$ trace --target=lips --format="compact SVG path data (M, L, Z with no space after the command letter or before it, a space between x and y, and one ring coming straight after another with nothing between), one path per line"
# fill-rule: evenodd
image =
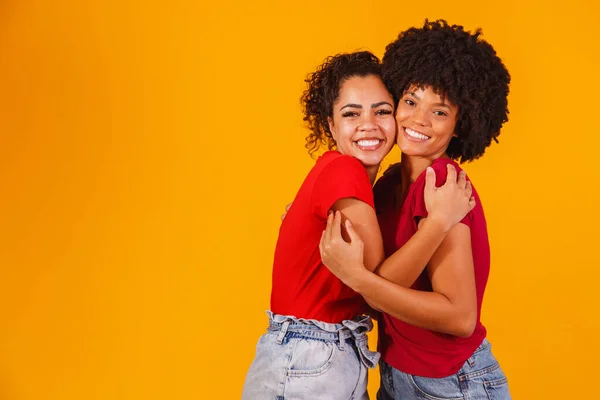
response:
M366 151L372 151L376 150L380 148L384 142L382 139L374 138L363 138L353 142L353 144L361 150Z
M430 137L420 132L414 130L410 128L403 128L405 136L409 138L409 140L418 141L425 141L429 139L430 139Z

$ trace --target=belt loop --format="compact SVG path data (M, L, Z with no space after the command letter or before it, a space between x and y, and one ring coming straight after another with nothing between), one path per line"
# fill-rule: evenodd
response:
M470 367L473 367L475 364L475 357L473 356L471 356L467 361Z
M277 337L277 344L280 345L282 344L286 333L290 324L291 323L287 320L283 322L281 329Z
M341 329L338 331L339 339L339 349L342 351L344 351L345 340L344 335L344 331L345 330Z

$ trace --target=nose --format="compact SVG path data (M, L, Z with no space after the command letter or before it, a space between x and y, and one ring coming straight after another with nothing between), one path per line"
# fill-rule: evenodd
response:
M376 129L377 127L374 116L372 112L366 112L362 114L362 119L360 124L358 128L361 131L371 131Z
M413 115L413 122L418 125L423 126L424 126L428 125L429 121L428 115L427 111L419 107L418 106Z

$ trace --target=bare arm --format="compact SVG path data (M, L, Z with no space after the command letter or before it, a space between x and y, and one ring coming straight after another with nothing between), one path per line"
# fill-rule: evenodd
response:
M446 333L461 337L471 336L475 326L477 313L476 293L473 262L470 243L470 228L463 224L459 224L452 228L434 254L429 264L428 269L434 292L417 291L403 287L380 277L367 270L361 265L362 255L362 241L353 230L351 225L346 226L350 240L349 244L338 237L336 225L340 223L340 219L330 218L326 232L321 240L321 251L324 261L339 258L340 254L345 254L343 262L326 262L327 267L346 284L362 295L375 307L407 323L437 332Z
M445 221L432 218L427 218L416 233L412 236L408 242L380 264L374 272L381 277L404 287L411 287L423 271L431 258L446 236L448 227Z
M360 200L353 198L345 198L335 202L332 208L333 212L338 212L342 220L350 220L355 229L355 231L361 238L364 243L364 258L363 256L364 265L369 271L373 271L384 259L384 250L382 237L377 218L374 209L366 203ZM342 236L345 232L340 232Z
M350 220L355 231L364 242L364 265L368 270L372 271L386 279L409 288L422 272L450 228L456 224L474 207L475 203L471 198L472 188L463 171L457 176L455 168L449 164L446 183L439 188L435 188L435 174L432 168L428 168L426 173L425 196L426 206L431 215L427 218L422 220L417 233L400 249L385 261L383 243L376 215L372 207L360 200L353 198L347 198L339 200L332 206L332 211L339 211L343 221ZM345 237L345 232L340 229L340 237ZM373 304L369 303L374 308L378 308ZM288 204L286 211L290 208Z
M430 212L430 216L420 221L419 228L409 241L386 260L383 259L383 248L381 243L381 253L372 254L373 250L378 252L381 241L371 237L376 232L381 236L379 228L372 227L365 229L364 225L357 226L354 218L348 217L345 212L341 213L353 223L354 229L365 243L365 255L364 260L366 268L384 278L405 287L410 287L420 275L449 230L455 225L474 207L475 203L471 198L472 190L471 184L466 179L466 175L463 170L457 177L455 167L448 165L448 173L446 183L439 188L435 188L435 172L429 167L426 172L425 199L427 208ZM370 223L377 223L377 219L369 219ZM367 243L364 238L369 238ZM343 217L342 222L346 221Z
M355 232L363 239L364 245L364 254L361 260L368 271L373 271L384 259L384 250L382 237L376 215L374 209L366 203L360 200L353 198L345 198L335 202L332 209L340 219L351 221L355 228ZM367 299L365 299L372 308L379 311L377 307ZM340 230L340 238L346 234Z

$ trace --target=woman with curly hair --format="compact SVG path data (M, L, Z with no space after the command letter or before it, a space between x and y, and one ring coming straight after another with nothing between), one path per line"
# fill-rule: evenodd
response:
M345 285L323 266L319 252L319 244L329 213L335 211L352 223L356 231L364 240L364 262L369 271L378 267L385 275L384 247L374 207L372 186L381 162L395 143L396 129L394 99L382 81L380 61L368 51L330 57L307 80L308 87L302 98L305 117L311 132L307 139L307 146L311 154L323 144L330 149L320 157L305 179L280 229L274 258L269 330L259 339L255 358L248 372L243 392L243 399L367 399L367 368L376 366L380 356L367 348L367 332L373 328L363 298ZM428 179L426 200L430 216L418 232L391 261L411 269L422 270L451 227L458 223L474 206L469 185L463 173L456 179L456 170L450 169L449 183L436 190L432 173Z
M357 234L349 222L345 222L349 242L342 238L340 227L344 224L338 214L330 218L320 246L322 261L331 271L382 313L379 326L379 349L382 355L379 399L510 399L506 377L491 352L485 329L480 320L482 302L490 268L490 252L484 211L477 192L472 189L477 205L463 220L449 231L421 274L396 263L394 276L383 279L370 271L363 263L363 236ZM510 78L509 73L490 44L480 38L481 31L469 32L462 27L441 21L428 22L421 28L411 28L401 33L397 40L387 46L382 67L384 81L393 95L396 104L397 142L402 154L401 162L385 174L375 187L375 201L387 256L393 257L416 234L429 218L424 199L426 169L433 168L438 184L444 183L448 164L460 169L456 161L470 161L482 156L508 118L507 100Z

